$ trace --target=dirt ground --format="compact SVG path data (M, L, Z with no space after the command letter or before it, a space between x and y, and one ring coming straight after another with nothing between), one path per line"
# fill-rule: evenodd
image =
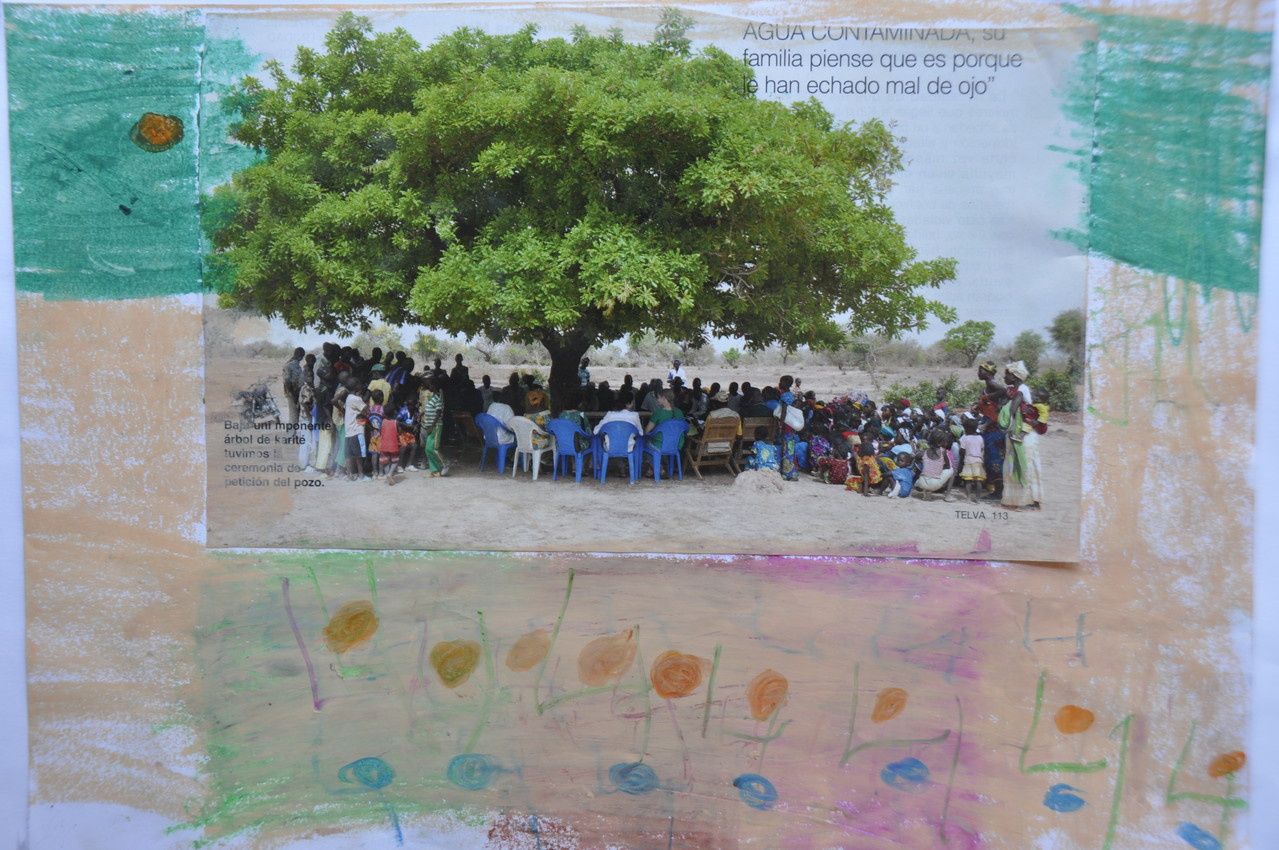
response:
M535 482L527 471L497 475L490 451L487 469L479 471L479 449L445 446L451 465L448 477L428 479L423 472L409 472L393 487L381 480L350 482L287 470L297 457L294 446L278 447L286 472L265 477L267 486L227 486L241 476L229 471L226 421L235 419L232 392L265 379L280 403L280 363L268 358L210 357L206 362L209 547L290 547L457 550L886 555L1068 562L1077 558L1082 430L1078 415L1054 413L1041 447L1047 494L1042 511L1010 511L994 504L866 497L803 475L799 481L772 487L748 472L740 483L725 469L707 469L701 482L689 470L682 480L644 478L632 485L618 466L603 484L586 475L578 485L570 475L553 482L548 465ZM860 371L800 365L785 368L822 399L861 389L879 399L869 376ZM781 371L717 366L688 370L705 384L747 380L757 386L775 383ZM628 370L638 383L666 370L592 368L592 378L617 386ZM896 381L943 377L954 370L945 368L882 376L882 387ZM488 373L499 386L517 366L471 367L474 379Z

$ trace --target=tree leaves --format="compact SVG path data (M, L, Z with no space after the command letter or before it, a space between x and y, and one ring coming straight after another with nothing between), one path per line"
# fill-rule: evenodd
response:
M897 334L948 310L917 293L954 277L952 260L917 261L884 198L902 161L890 129L878 122L839 127L816 100L785 107L742 92L747 66L716 48L694 55L685 36L691 20L666 14L653 44L637 45L576 30L572 39L537 39L534 26L505 37L462 28L423 49L402 31L374 34L366 20L344 13L320 52L301 49L288 76L278 65L268 68L271 88L249 78L229 96L244 115L235 136L267 155L216 193L206 220L227 302L302 325L332 329L364 322L369 311L392 323L414 321L455 332L542 342L568 362L565 346L596 346L644 329L681 342L713 335L742 335L753 348L839 345L845 333L835 316L851 312L853 329Z

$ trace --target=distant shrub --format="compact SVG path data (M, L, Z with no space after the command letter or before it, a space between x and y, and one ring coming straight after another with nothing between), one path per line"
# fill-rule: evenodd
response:
M1052 370L1045 372L1036 378L1032 379L1032 386L1046 390L1048 394L1048 402L1053 409L1071 412L1078 411L1080 407L1080 402L1074 383L1067 372Z

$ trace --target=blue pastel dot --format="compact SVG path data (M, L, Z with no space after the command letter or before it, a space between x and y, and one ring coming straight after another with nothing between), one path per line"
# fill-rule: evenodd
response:
M452 759L447 769L447 776L450 781L459 787L468 790L481 790L490 784L497 770L495 765L489 757L481 754L463 754Z
M641 761L631 763L617 763L609 768L609 781L619 790L628 794L638 795L650 792L658 787L658 778L653 768Z
M374 790L380 789L390 784L395 776L394 770L380 758L372 757L366 757L352 762L342 767L337 773L341 782L351 782L353 777L356 782Z
M1063 783L1052 785L1045 797L1043 803L1046 807L1058 812L1066 813L1078 811L1086 804L1084 799L1073 792L1084 793L1079 789Z
M1176 833L1195 850L1220 850L1221 845L1217 838L1193 823L1181 822Z
M918 759L911 757L886 765L881 771L880 776L882 781L889 786L898 790L914 792L920 791L928 781L930 772L927 766Z
M767 779L757 774L744 774L734 779L733 784L738 790L740 799L750 807L763 810L769 809L778 798L778 793L774 785Z

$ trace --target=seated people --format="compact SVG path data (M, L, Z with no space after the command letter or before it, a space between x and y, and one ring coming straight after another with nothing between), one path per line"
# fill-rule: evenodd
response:
M633 399L628 393L620 393L614 405L614 409L606 413L594 430L596 434L601 433L603 426L610 422L619 421L626 422L634 426L637 432L642 432L642 426L639 414L632 409ZM635 438L631 437L628 447L628 451L634 450ZM611 451L606 439L604 446L605 451Z

